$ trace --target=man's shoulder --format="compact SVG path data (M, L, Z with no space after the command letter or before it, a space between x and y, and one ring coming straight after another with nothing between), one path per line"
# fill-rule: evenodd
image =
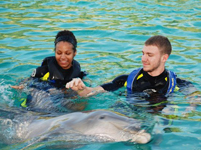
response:
M187 85L192 84L192 82L182 79L177 77L176 80L178 85L184 86Z
M128 77L128 74L123 74L118 76L112 81L115 82L122 81L126 81Z
M132 80L131 81L138 75L142 73L143 73L143 68L137 68L135 69L131 72L130 73L128 76L128 80Z

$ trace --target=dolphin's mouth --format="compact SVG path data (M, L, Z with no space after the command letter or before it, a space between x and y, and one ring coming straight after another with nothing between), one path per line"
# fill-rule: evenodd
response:
M132 121L128 123L131 124L131 125L120 126L117 125L111 122L110 123L112 124L118 129L123 132L125 133L123 133L121 138L128 139L127 141L139 143L144 144L148 143L151 139L151 135L150 134L145 131L147 130L141 129L141 123L140 123L132 122ZM132 125L132 124L135 124L136 125Z
M141 124L138 120L138 122L134 121L130 120L132 121L129 120L127 121L123 121L126 123L122 124L114 123L111 121L109 122L118 129L122 130L126 132L135 133L139 132L141 129Z
M142 130L138 127L134 126L130 126L123 129L123 130L127 132L131 132L129 133L133 134L137 133Z

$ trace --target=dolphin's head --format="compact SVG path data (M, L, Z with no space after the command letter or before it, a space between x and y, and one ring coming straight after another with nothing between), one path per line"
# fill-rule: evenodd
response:
M140 121L135 119L126 117L109 111L95 111L90 113L81 119L77 120L76 124L74 124L73 128L78 131L84 134L89 135L94 135L108 138L109 139L116 141L130 141L138 143L146 143L150 141L151 137L151 135L141 128L141 124Z

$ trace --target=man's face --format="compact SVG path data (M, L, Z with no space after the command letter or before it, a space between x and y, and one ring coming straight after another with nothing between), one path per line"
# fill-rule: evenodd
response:
M157 46L149 45L147 46L145 45L142 51L143 54L141 59L142 61L143 66L143 70L147 72L151 75L153 76L157 76L163 72L165 68L165 61L167 60L168 56L167 54L161 54L161 53L158 47Z

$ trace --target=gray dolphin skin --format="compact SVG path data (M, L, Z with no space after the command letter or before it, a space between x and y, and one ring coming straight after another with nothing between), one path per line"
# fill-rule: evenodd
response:
M101 139L105 141L128 141L136 143L140 143L144 144L149 142L152 136L140 127L140 123L138 120L120 115L110 111L100 110L96 110L96 111L84 113L82 112L76 112L62 115L54 117L43 117L39 116L31 121L31 122L24 127L17 131L18 137L25 140L33 138L40 136L46 136L46 138L52 135L65 134L70 134L74 133L86 136L92 136Z

